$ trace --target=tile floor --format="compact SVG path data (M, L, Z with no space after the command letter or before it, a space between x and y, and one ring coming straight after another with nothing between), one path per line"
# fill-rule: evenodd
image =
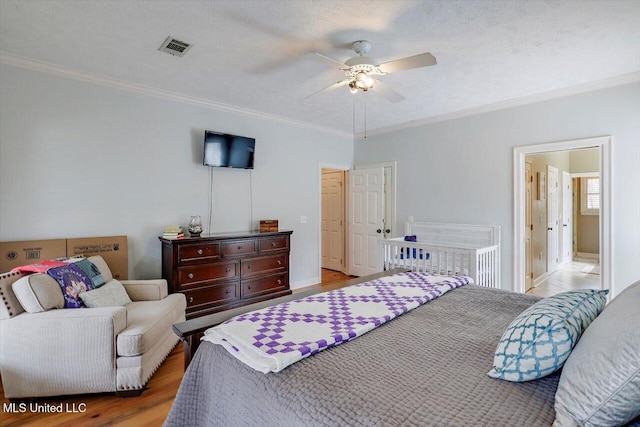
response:
M595 264L594 260L586 260L577 259L567 264L549 276L549 278L537 286L528 291L527 293L543 297L547 297L559 293L575 289L600 288L600 275L594 274L582 273L581 271L584 267L591 266Z

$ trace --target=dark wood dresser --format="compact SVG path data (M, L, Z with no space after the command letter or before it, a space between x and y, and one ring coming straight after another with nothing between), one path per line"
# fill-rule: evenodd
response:
M172 240L161 238L162 246L162 277L167 280L170 293L180 292L185 294L187 301L186 318L190 319L249 304L291 294L289 283L289 259L291 231L268 232L220 233Z

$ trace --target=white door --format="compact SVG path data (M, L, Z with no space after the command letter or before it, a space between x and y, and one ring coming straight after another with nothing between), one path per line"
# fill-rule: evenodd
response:
M348 211L349 219L349 263L348 274L356 276L363 276L377 272L378 256L377 251L378 239L382 237L384 225L384 168L377 168L359 169L349 171Z
M573 212L573 185L571 176L569 172L563 171L562 174L563 201L562 218L562 230L563 235L562 242L562 263L565 264L572 261L573 249L572 240L572 234L573 226L572 222Z
M533 182L532 164L527 162L525 165L525 234L524 232L525 240L525 291L530 290L533 286L533 276L532 253L532 238L533 218L532 214Z
M547 271L549 274L557 271L558 257L558 207L558 172L557 168L548 165L547 168Z
M344 171L322 171L322 216L321 220L322 244L322 268L327 268L332 270L343 271L344 249Z

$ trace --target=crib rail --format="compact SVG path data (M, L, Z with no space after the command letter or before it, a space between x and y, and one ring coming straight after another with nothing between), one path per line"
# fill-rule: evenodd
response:
M499 246L495 245L484 247L479 249L440 245L418 242L409 242L398 239L380 239L379 244L379 270L384 271L396 268L402 268L445 275L464 275L472 277L475 283L485 287L499 288Z

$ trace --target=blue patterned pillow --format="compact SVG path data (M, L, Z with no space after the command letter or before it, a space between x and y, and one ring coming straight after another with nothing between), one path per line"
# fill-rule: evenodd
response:
M512 321L499 342L495 353L493 367L487 374L491 377L516 382L521 382L538 379L548 375L561 368L583 332L605 307L608 290L574 290L548 297L528 308Z

